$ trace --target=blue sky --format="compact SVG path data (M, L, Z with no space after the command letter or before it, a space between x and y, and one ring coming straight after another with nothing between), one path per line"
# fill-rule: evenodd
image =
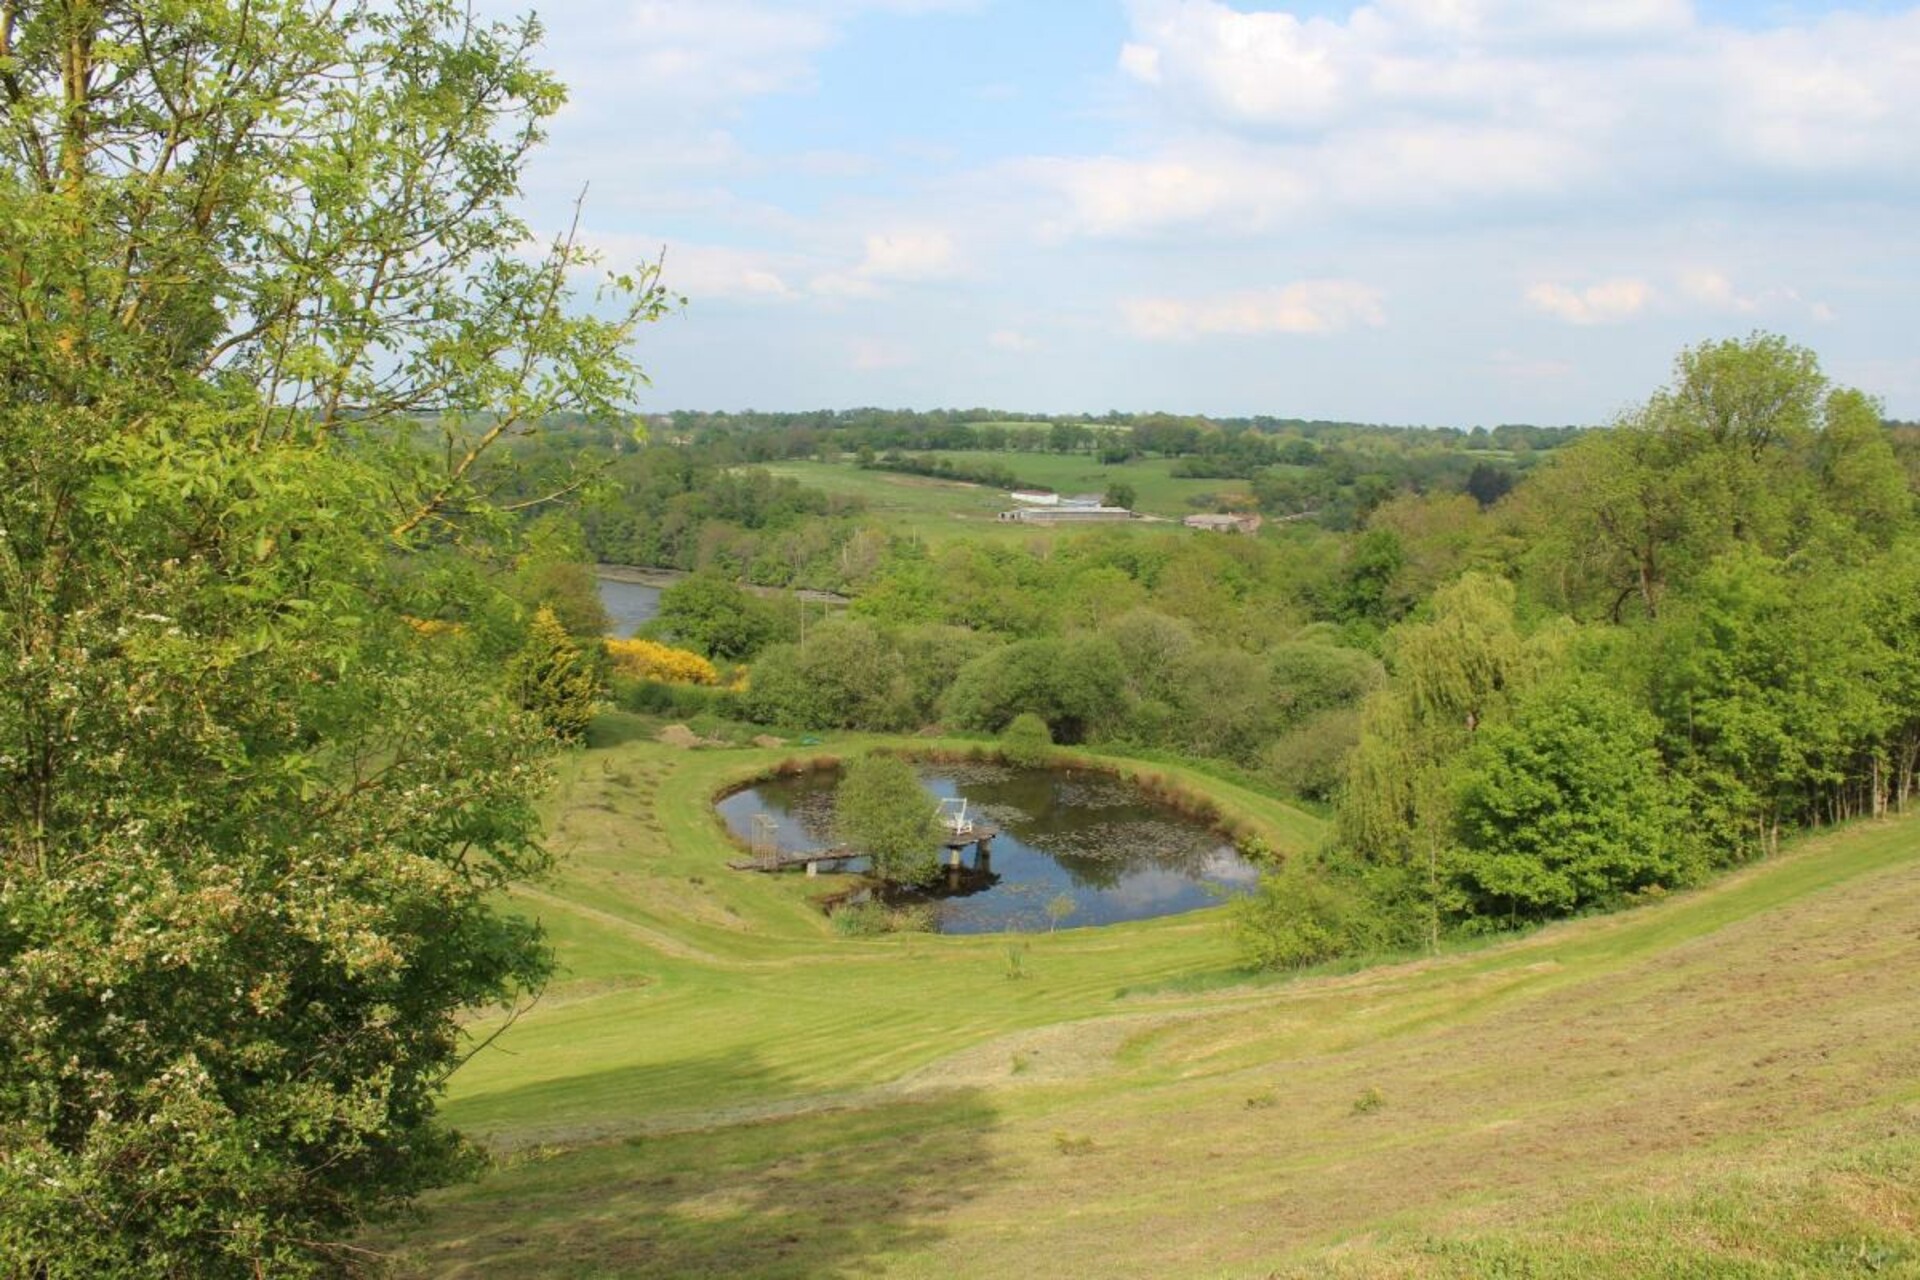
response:
M1920 36L1920 7L1883 3L1713 3L1701 0L1376 0L1370 4L1173 0L569 0L543 8L548 60L573 92L527 182L534 222L557 230L584 184L586 234L617 265L666 253L668 281L690 305L641 335L639 355L655 382L643 409L990 406L1057 412L1118 408L1456 424L1603 421L1659 386L1682 345L1766 328L1815 348L1831 376L1881 397L1895 416L1920 417Z

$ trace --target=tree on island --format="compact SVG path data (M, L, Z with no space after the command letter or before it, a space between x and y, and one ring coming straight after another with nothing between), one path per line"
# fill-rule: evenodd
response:
M911 765L895 756L867 755L849 764L835 794L837 835L853 849L870 857L874 877L893 884L915 884L929 879L938 869L937 853L943 833L933 798L923 789Z
M435 1119L439 1091L469 1052L461 1011L525 998L549 965L536 924L497 910L503 887L545 867L536 808L553 739L507 687L526 621L506 594L512 521L489 503L489 451L553 413L619 418L640 376L625 355L635 326L664 304L650 272L609 282L613 296L590 317L570 314L568 283L589 261L568 238L529 255L530 230L510 209L524 158L564 95L530 60L534 25L485 23L451 0L52 0L0 9L0 602L0 1024L0 1276L343 1276L371 1259L352 1243L366 1222L475 1167L471 1152Z

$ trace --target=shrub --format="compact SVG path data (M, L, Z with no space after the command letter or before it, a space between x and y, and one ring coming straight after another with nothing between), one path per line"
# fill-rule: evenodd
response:
M1360 712L1351 708L1341 708L1318 713L1269 743L1261 754L1265 775L1287 791L1307 799L1330 800L1345 777L1348 759L1360 736Z
M1045 720L1032 712L1023 712L1013 720L1001 737L1001 753L1008 763L1024 768L1040 767L1048 761L1052 754L1053 740Z
M580 739L599 708L600 690L588 657L567 633L551 609L542 606L533 619L525 645L512 661L511 682L522 707L538 716L556 737L569 743Z
M639 714L663 716L683 720L711 715L732 720L741 718L741 697L729 689L692 685L678 685L616 677L613 688L614 701L621 709Z
M1023 712L1032 712L1047 721L1056 742L1075 743L1097 738L1124 725L1127 717L1126 677L1116 645L1104 636L1081 635L1064 640L1047 639L1020 641L989 652L963 666L943 701L943 713L957 728L997 732Z
M881 903L868 901L844 905L833 911L830 918L835 932L844 937L878 937L888 932L885 907Z
M1233 901L1237 943L1249 966L1260 969L1295 969L1354 953L1367 943L1366 909L1350 892L1318 869L1292 859L1275 872L1262 876L1257 892Z
M1648 888L1686 883L1698 873L1694 850L1685 833L1679 791L1667 775L1656 748L1658 724L1627 697L1594 676L1572 676L1549 683L1527 694L1510 723L1489 725L1479 733L1460 766L1453 875L1477 915L1536 919L1610 904Z
M761 723L796 729L858 728L892 732L907 727L913 716L912 695L901 659L877 627L863 619L841 618L825 622L812 632L807 645L779 644L765 650L756 663L745 696L748 712Z
M934 908L925 904L911 904L890 908L881 902L868 900L839 907L830 917L835 931L842 937L875 937L899 933L920 933L933 932L937 921Z
M718 673L712 663L697 653L642 639L610 639L605 642L616 675L668 684L713 686L719 683Z

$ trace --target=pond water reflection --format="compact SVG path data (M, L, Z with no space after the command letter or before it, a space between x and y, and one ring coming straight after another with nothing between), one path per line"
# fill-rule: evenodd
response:
M1065 894L1074 906L1060 927L1090 926L1176 914L1215 904L1223 896L1251 890L1258 874L1217 830L1162 803L1129 780L1096 771L1012 768L983 762L920 766L921 781L931 797L964 797L974 822L999 828L984 864L977 866L971 846L963 853L969 870L933 892L942 933L1045 930L1052 923L1048 908ZM821 770L764 781L721 800L716 808L734 836L751 842L758 813L771 817L775 843L784 850L833 848L833 793L838 771Z

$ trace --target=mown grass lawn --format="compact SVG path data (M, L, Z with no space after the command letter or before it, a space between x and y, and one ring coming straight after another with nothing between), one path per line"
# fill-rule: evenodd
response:
M1240 976L1220 914L1023 937L836 938L807 899L820 883L725 871L729 850L707 806L713 792L788 753L628 744L575 756L553 802L560 874L519 901L549 925L567 974L455 1082L447 1113L502 1153L502 1166L478 1185L435 1195L423 1224L376 1243L399 1249L405 1274L425 1276L1768 1276L1920 1274L1920 824L1893 821L1820 836L1714 886L1615 916L1565 923L1513 941L1346 973L1277 980ZM1286 846L1315 838L1316 820L1209 780L1225 805Z

